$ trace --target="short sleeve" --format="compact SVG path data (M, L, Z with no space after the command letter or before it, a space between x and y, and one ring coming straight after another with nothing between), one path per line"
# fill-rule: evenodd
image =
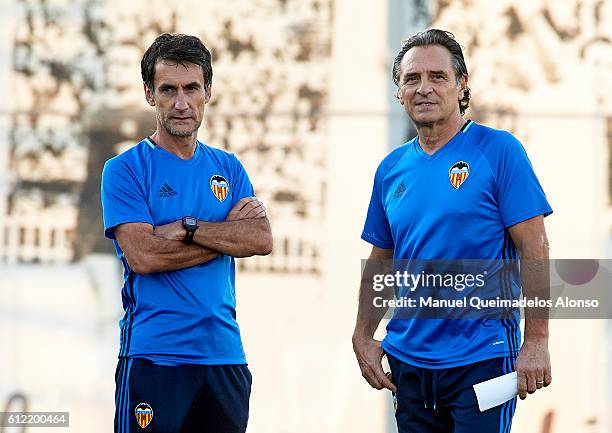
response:
M509 134L509 139L504 145L503 156L500 161L498 177L498 198L500 214L505 227L509 227L518 223L539 215L547 216L552 213L552 209L538 180L531 163L521 143Z
M394 244L388 219L383 205L382 194L382 182L384 174L380 165L375 175L373 188L364 227L361 238L367 242L379 248L390 249L394 248Z
M105 236L110 239L115 239L114 232L114 228L120 224L134 222L141 222L153 225L153 220L142 187L136 178L133 172L124 161L116 159L111 159L105 165L102 173L101 194Z
M234 173L232 182L234 184L229 186L233 189L232 196L232 207L234 207L242 198L255 196L254 190L247 173L240 161L232 153L231 157L233 160L234 169L233 170Z

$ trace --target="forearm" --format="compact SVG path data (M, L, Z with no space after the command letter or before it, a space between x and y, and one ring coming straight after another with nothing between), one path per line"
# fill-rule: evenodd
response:
M228 255L235 257L247 257L255 255L266 255L270 253L272 249L272 239L270 225L267 218L254 218L231 221L215 222L198 221L199 228L196 231L193 241L200 246Z
M205 263L219 256L218 252L196 245L188 245L180 241L164 239L153 235L144 238L139 246L139 253L132 255L134 263L128 262L134 271L140 274L144 274L179 270Z
M527 250L522 252L520 269L523 294L526 298L531 299L550 300L550 286L548 254L546 250L544 252L540 251L531 252ZM534 307L532 308L525 308L525 341L536 340L547 341L549 333L548 321L549 313L549 307Z
M373 282L375 274L386 274L391 270L390 260L368 259L365 265L361 280L359 295L357 318L353 338L372 338L376 330L388 310L389 309L374 305L374 299L379 296L384 300L389 300L394 298L394 289L391 287L384 286L383 290L379 291L374 290Z

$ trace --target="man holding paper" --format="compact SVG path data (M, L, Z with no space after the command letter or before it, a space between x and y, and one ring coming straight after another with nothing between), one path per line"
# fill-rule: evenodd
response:
M372 291L372 281L382 260L451 260L478 259L500 264L520 260L521 271L504 272L502 265L490 268L485 289L488 297L515 298L522 292L525 297L548 296L548 246L543 219L552 211L521 143L508 132L494 129L464 119L463 115L469 104L468 74L460 45L449 32L432 29L413 36L404 42L394 62L393 77L398 88L397 98L416 127L419 136L389 153L378 167L362 238L374 246L363 272L358 315L353 338L353 347L364 378L376 389L390 388L396 399L396 418L399 432L431 432L478 433L509 432L517 398L483 411L479 410L473 385L516 371L518 379L518 393L521 399L552 382L548 347L548 319L534 310L526 310L525 334L522 346L518 312L514 310L507 316L483 320L418 319L393 316L387 327L387 334L382 343L372 336L387 310L375 307L374 298L382 293ZM383 372L381 361L386 353L391 367L391 378Z

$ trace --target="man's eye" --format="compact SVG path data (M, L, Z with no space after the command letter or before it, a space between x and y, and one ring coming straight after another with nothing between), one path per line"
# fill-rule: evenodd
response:
M411 77L409 77L405 79L405 83L412 83L417 81L417 78L413 76Z

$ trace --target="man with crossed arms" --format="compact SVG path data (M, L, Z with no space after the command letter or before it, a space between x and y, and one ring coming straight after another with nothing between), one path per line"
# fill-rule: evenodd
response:
M196 138L212 90L211 53L196 36L163 34L157 38L144 54L141 69L146 102L156 110L157 128L153 134L105 164L102 179L102 195L105 235L112 240L124 268L123 303L125 314L121 322L121 344L116 375L115 433L147 431L170 433L244 433L247 426L251 380L236 319L235 270L234 258L270 254L272 247L272 238L265 208L254 196L253 188L242 165L234 155L207 145Z

